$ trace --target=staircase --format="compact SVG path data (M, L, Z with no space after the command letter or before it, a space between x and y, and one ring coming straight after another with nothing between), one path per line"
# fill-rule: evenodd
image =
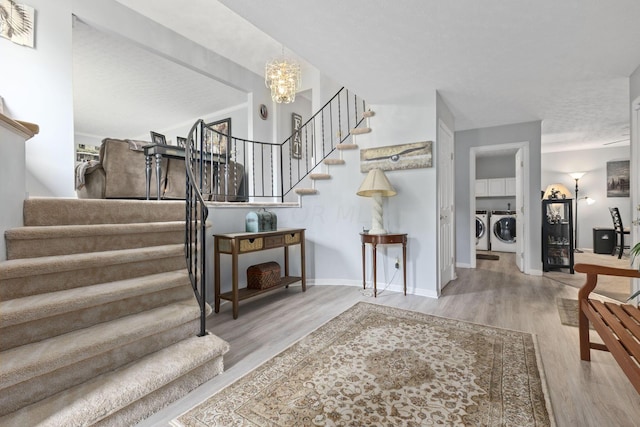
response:
M372 132L370 125L370 118L374 116L375 112L367 110L362 113L361 118L357 123L358 125L363 122L366 124L362 127L356 127L349 130L349 134L351 137L351 143L346 143L346 138L340 143L335 146L335 150L340 154L338 158L332 157L328 157L323 160L321 164L316 165L314 169L324 165L324 172L313 172L308 175L313 187L307 188L303 187L297 188L293 191L299 196L312 195L319 194L316 185L317 181L331 180L330 166L341 166L346 164L343 155L343 151L356 150L360 147L356 143L357 136Z
M131 425L155 412L221 372L228 343L212 335L199 336L200 308L194 294L185 262L185 202L52 199L30 199L24 205L24 227L6 231L8 260L0 263L0 426L18 426Z

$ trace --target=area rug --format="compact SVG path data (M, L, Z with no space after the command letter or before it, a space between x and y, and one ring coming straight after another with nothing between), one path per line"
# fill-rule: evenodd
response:
M556 300L558 312L560 317L561 323L564 325L577 327L579 326L578 319L578 300L573 299L561 298L557 298ZM590 329L593 329L592 325L590 324Z
M410 426L436 425L509 426L551 426L555 424L546 393L545 380L537 360L535 337L527 333L495 328L378 305L360 302L237 381L172 421L173 426Z

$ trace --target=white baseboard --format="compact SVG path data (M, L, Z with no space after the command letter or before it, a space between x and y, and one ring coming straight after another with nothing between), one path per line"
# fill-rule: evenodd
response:
M456 262L456 267L459 268L472 268L474 267L470 264L466 263L462 263Z
M339 285L348 286L356 286L362 288L362 282L358 280L340 279L311 279L307 281L307 285L311 284L319 286L335 286ZM379 296L384 292L404 293L403 285L399 284L392 284L388 286L384 283L378 283L377 288L377 293ZM427 297L437 299L438 297L436 292L432 291L428 291L421 289L412 288L408 286L407 289L407 295L414 295ZM366 290L373 292L371 281L366 283Z

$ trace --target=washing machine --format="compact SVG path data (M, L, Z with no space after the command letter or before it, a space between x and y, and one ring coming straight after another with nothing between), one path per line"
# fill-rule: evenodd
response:
M481 250L489 250L489 237L490 233L489 226L489 219L490 215L488 211L484 210L477 210L476 213L476 218L475 225L476 249Z
M515 211L496 211L491 211L490 224L491 231L490 246L492 251L503 252L516 252L516 216Z

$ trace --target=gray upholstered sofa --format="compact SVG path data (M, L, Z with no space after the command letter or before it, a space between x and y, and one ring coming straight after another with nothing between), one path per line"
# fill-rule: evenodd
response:
M131 198L142 199L146 198L146 164L143 146L151 142L105 138L102 142L99 153L99 160L95 162L86 162L76 166L76 192L79 198ZM224 201L227 193L226 201L244 201L243 181L244 171L243 165L230 161L228 165L214 165L214 180L213 191L211 191L208 178L204 196L207 200ZM185 199L186 173L184 159L163 158L161 162L161 198L168 199ZM157 199L156 180L156 168L154 163L151 169L150 198ZM229 168L229 186L225 182L226 168Z

